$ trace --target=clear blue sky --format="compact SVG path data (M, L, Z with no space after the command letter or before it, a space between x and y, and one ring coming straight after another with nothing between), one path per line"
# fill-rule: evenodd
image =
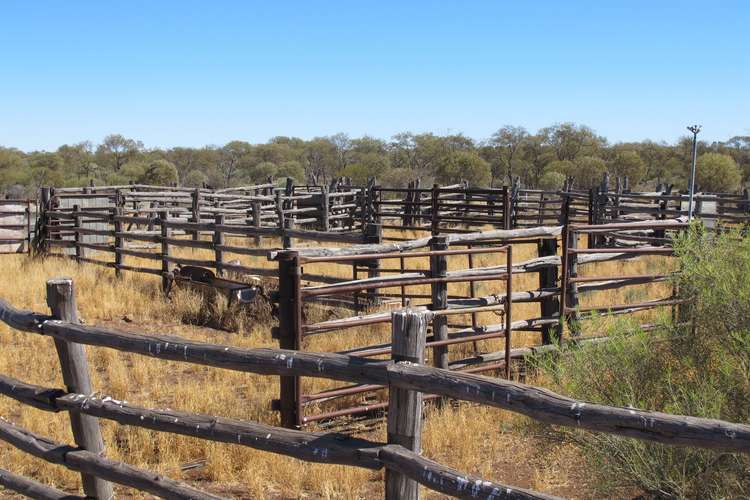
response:
M554 122L571 121L587 124L612 141L651 139L673 141L685 132L685 124L702 123L707 141L750 134L750 2L745 0L718 2L621 1L354 2L28 1L2 0L0 6L0 145L43 150L82 140L98 141L110 132L143 140L147 147L222 144L235 138L260 143L277 134L307 138L341 132L387 138L399 131L461 132L479 140L505 124L523 125L532 131Z

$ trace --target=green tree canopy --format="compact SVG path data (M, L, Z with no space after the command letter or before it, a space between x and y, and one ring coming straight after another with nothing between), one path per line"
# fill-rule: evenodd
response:
M202 171L198 170L192 170L188 172L182 180L182 185L189 187L201 187L208 182L208 178Z
M713 192L732 192L737 191L740 187L742 179L742 173L734 160L731 156L717 153L704 153L698 157L696 165L696 188L702 191Z
M304 169L298 161L291 160L289 161L285 161L278 165L277 173L276 175L283 178L291 178L298 182L304 182L305 176Z
M466 180L473 186L485 186L490 182L491 175L489 163L480 157L476 152L462 151L457 151L450 154L445 162L441 163L438 168L437 177L439 182L450 184L456 183Z
M537 186L541 189L551 191L557 191L562 189L567 176L558 171L554 170L549 170L544 173L540 178Z
M176 166L172 163L163 159L158 159L148 163L139 181L140 182L145 184L164 185L170 185L178 181L178 172Z
M644 162L636 151L630 150L624 150L616 153L610 163L610 173L615 176L622 177L628 177L631 185L634 186L638 184L646 173L646 167Z
M602 176L606 170L606 164L602 158L590 156L584 156L579 158L575 161L573 170L571 174L575 179L575 186L586 189L597 186L601 182Z

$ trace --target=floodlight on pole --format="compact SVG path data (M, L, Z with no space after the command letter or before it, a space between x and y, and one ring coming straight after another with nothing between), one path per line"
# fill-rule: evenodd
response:
M688 217L688 221L691 221L693 216L693 204L696 169L697 145L697 135L701 130L701 125L693 125L686 128L693 134L692 155L692 164L689 185L689 194Z

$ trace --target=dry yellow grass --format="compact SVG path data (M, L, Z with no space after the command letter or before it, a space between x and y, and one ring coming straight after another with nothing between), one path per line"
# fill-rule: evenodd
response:
M201 483L203 487L229 495L251 498L366 498L382 495L382 473L338 466L311 464L238 446L215 444L195 439L122 426L103 420L102 425L108 455L132 464ZM201 300L185 292L177 293L172 302L163 299L157 278L129 273L117 280L111 270L60 259L33 260L23 256L1 256L3 275L0 296L16 306L46 312L44 285L48 278L66 276L74 279L81 315L88 324L106 324L135 331L172 333L195 340L249 347L276 347L268 325L248 320L241 323L237 334L186 325L179 318L196 312ZM164 407L275 424L279 418L270 409L270 402L278 393L277 378L164 361L98 348L86 347L96 391L146 407ZM569 459L570 450L558 447L541 460L539 443L517 433L518 417L494 409L460 405L430 411L423 437L423 454L451 466L503 482L566 495L574 494L582 479L569 480L569 475L580 475L580 465ZM57 360L51 339L13 331L0 323L0 373L41 385L63 387ZM0 442L0 466L74 492L78 488L79 476L58 466L49 465ZM24 427L62 442L73 443L66 414L49 414L0 397L0 415ZM390 335L386 324L312 337L305 342L305 350L334 351L387 341ZM633 288L641 291L615 290L593 294L582 303L618 303L669 294L668 284ZM654 272L664 266L660 257L633 262L613 262L580 269L583 274L628 274ZM349 278L351 267L323 263L308 271ZM538 304L519 304L513 307L515 319L539 317ZM535 289L538 285L536 274L514 277L514 290ZM537 256L533 245L514 246L514 260L518 262ZM539 344L539 334L518 332L514 337L513 346ZM478 294L503 293L503 282L478 283ZM334 386L330 381L304 379L305 393ZM462 344L451 349L454 359L472 354L472 344ZM501 264L497 255L477 256L476 266ZM480 342L482 351L502 349L502 339ZM182 474L180 465L204 459L205 466ZM466 257L450 257L449 269L466 268ZM494 313L480 314L480 324L501 322ZM180 249L178 255L207 258L207 252ZM367 431L370 439L385 440L384 428ZM245 263L275 267L261 258L240 258ZM467 293L467 285L451 285L449 293ZM429 293L429 287L413 287L417 293ZM416 264L426 269L425 258Z

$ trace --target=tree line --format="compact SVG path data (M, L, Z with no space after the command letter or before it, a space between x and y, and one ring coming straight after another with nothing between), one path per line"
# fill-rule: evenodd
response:
M674 184L676 190L687 187L692 151L692 137L685 136L672 143L645 141L612 144L585 125L562 123L539 129L535 134L519 126L504 126L487 139L478 141L461 134L400 133L387 140L366 136L354 138L341 134L304 140L300 138L277 136L262 145L236 140L221 146L158 148L146 148L141 141L117 134L107 135L99 145L88 141L61 146L55 151L23 151L10 147L0 147L0 193L8 197L31 196L41 186L113 185L131 182L168 185L225 187L263 182L270 176L277 178L293 177L297 183L323 185L338 177L350 177L355 185L361 185L374 176L380 184L400 187L419 177L425 186L433 182L449 184L465 180L475 186L497 186L510 183L515 176L528 188L560 189L566 177L574 177L576 187L586 188L596 185L606 171L613 177L629 177L631 189L653 189L656 183ZM700 190L714 192L736 191L750 180L750 136L736 136L725 141L709 143L699 140L696 184Z

